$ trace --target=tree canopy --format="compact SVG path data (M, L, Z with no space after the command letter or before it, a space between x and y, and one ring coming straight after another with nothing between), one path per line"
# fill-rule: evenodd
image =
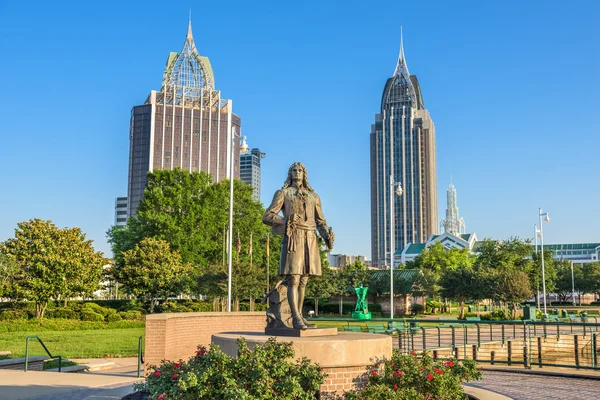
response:
M4 281L4 295L14 300L28 300L36 303L36 316L42 319L49 300L79 296L92 296L94 291L99 289L104 267L108 262L101 253L94 250L91 240L87 240L80 228L59 228L49 220L34 219L26 222L19 222L14 237L7 240L0 245L1 263L3 267L14 275Z

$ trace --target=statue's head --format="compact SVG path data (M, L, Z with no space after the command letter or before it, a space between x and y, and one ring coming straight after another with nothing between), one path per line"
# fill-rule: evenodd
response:
M301 179L303 188L310 191L314 191L310 185L308 181L307 172L306 167L300 162L295 162L289 167L288 172L287 178L282 188L286 188L293 185L296 180Z

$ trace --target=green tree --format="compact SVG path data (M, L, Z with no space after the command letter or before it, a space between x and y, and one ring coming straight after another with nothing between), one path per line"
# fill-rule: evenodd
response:
M12 258L7 255L0 246L0 298L6 298L10 297L11 291L13 287L13 282L18 276L19 271L19 267L16 261Z
M449 268L443 271L440 279L441 293L442 296L453 299L459 302L459 318L463 319L465 314L464 310L465 302L469 300L480 300L484 299L486 293L484 289L486 285L486 281L483 275L472 266L459 266L455 268Z
M119 280L125 284L128 291L134 295L150 302L149 311L152 313L159 297L165 299L170 295L179 294L187 284L187 280L191 269L190 265L182 262L180 254L170 248L169 243L161 239L145 238L133 248L123 253L123 266L119 267L117 273Z
M34 302L36 306L36 318L43 318L45 310L50 299L66 298L74 295L91 296L95 290L99 289L103 266L109 262L103 256L101 252L97 252L93 249L91 240L86 240L85 236L79 228L68 228L60 229L50 221L34 219L29 221L19 223L15 233L15 237L7 240L0 245L0 251L10 263L16 263L19 270L17 274L13 276L9 297L15 300L25 300Z
M455 269L460 266L472 266L475 258L466 248L462 249L454 248L448 249L438 242L436 242L427 248L418 256L412 261L407 262L406 269L420 269L422 272L418 285L424 295L429 295L436 298L439 295L441 287L439 281L443 272L449 269Z
M229 226L229 180L213 183L211 176L203 172L190 173L179 169L173 170L160 170L148 174L148 184L135 217L130 218L125 228L121 229L113 227L107 232L115 257L115 265L123 266L123 252L131 249L145 238L150 237L167 241L172 249L179 251L183 263L193 264L195 285L190 289L199 294L223 295L223 279L228 276L222 272L226 265L227 230ZM234 180L233 239L234 262L239 263L238 272L244 276L250 267L249 240L253 236L252 270L259 268L258 274L266 274L266 259L265 244L268 227L262 223L263 208L260 203L252 199L252 187L238 180ZM271 237L271 251L270 264L273 269L278 263L281 238ZM239 235L242 251L238 254L236 250ZM204 283L208 281L213 282L211 287ZM240 289L240 295L246 295L244 290Z
M330 297L339 294L338 284L336 286L337 272L330 268L323 246L321 248L321 252L322 276L311 276L308 282L306 290L306 296L314 298L314 307L315 315L318 316L319 298Z
M571 262L568 260L561 260L556 263L556 272L557 274L555 282L555 290L558 295L561 302L565 302L572 298L574 294L573 291L573 279L571 266ZM581 268L574 268L573 272L577 279L576 280L577 283L581 282L583 272Z

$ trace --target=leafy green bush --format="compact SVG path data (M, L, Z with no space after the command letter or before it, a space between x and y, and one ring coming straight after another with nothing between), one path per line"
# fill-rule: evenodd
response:
M123 311L118 314L123 318L121 319L130 320L139 320L143 318L143 313L137 310L131 310L129 311Z
M435 300L428 300L426 304L427 313L428 312L436 313L434 312L442 309L443 305L443 303Z
M16 309L14 310L3 310L0 314L0 321L9 321L23 319L28 319L29 315L27 311L25 310L20 309Z
M429 399L464 400L466 396L461 385L465 382L481 379L482 375L473 360L458 361L454 359L448 360L435 360L427 353L417 354L413 351L410 355L394 350L392 357L379 362L369 368L368 377L368 384L356 392L346 393L346 399L351 400L370 400L389 399L393 400L418 399Z
M53 318L74 319L80 319L79 313L74 310L70 308L56 308L56 309L48 311L48 318Z
M103 322L105 318L102 314L99 314L90 310L84 310L80 313L80 317L82 321L101 321Z
M329 303L319 304L319 314L339 314L339 302ZM342 313L345 315L351 314L355 309L356 304L352 303L342 303Z
M146 382L135 385L136 390L149 390L152 399L212 399L275 400L284 399L313 400L325 378L321 367L305 358L294 361L294 352L290 343L278 342L273 338L269 339L264 346L257 346L250 350L243 338L238 340L238 357L231 357L223 353L218 346L211 346L209 350L200 345L195 357L190 358L188 362L166 362L159 366L150 366Z
M115 311L114 313L111 313L106 316L106 321L109 322L117 322L122 320L123 319L121 315Z
M499 321L506 320L507 318L505 311L506 310L500 309L496 309L495 311L491 313L483 314L480 316L481 320L486 320ZM465 315L468 316L470 315Z
M205 302L195 302L189 305L190 309L195 312L211 312L213 311L213 307L211 303Z
M412 303L410 306L410 310L413 315L415 315L423 312L424 308L422 304L416 303Z

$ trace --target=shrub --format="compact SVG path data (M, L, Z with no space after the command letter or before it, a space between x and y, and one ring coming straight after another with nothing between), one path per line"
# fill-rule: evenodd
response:
M104 321L105 317L101 314L96 313L90 310L83 310L80 314L80 319L83 321Z
M72 309L68 308L57 308L49 312L48 318L52 318L73 319L80 319L79 313L78 313Z
M132 310L128 311L124 311L119 313L119 315L123 318L121 319L130 320L138 320L143 318L143 316L142 312L135 310Z
M0 314L0 320L5 321L9 321L21 319L28 319L29 315L27 311L22 309L16 309L14 310L3 310Z
M326 314L339 314L339 302L329 303L319 304L319 313ZM355 309L355 303L342 303L342 313L345 315L351 314Z
M238 340L238 357L227 356L216 346L211 346L209 350L200 346L195 357L190 358L188 362L166 362L159 366L150 366L146 382L134 385L137 390L146 390L150 392L153 399L233 399L256 400L260 399L271 400L286 399L313 400L325 378L321 367L305 358L294 361L294 352L290 343L278 342L273 338L269 339L264 346L259 346L249 349L243 338Z
M346 398L351 400L408 399L465 399L466 395L461 385L465 382L481 379L482 375L473 360L467 360L460 362L455 359L447 360L434 360L427 352L417 355L414 351L409 355L400 353L398 350L394 350L392 358L383 360L370 367L368 371L368 383L356 393L346 393Z
M423 305L422 305L418 303L412 303L410 306L410 310L413 315L415 315L423 312L424 308Z
M430 312L435 313L436 310L441 310L443 306L443 303L440 302L435 300L429 300L428 302L427 300L426 306L427 312Z
M123 319L121 315L115 310L112 311L115 311L110 313L105 317L107 322L115 322L120 321Z
M212 312L213 308L212 303L204 302L196 302L189 305L190 309L195 312Z

